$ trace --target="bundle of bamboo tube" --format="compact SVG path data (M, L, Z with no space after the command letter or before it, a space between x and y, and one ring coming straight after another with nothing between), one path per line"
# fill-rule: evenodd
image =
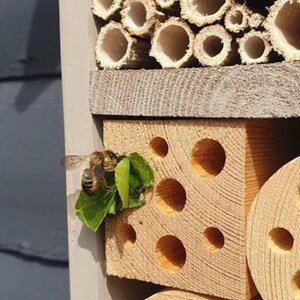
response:
M179 68L189 66L216 66L231 65L239 63L246 64L275 62L285 60L289 61L300 60L300 0L253 1L247 0L242 4L235 0L93 0L93 13L107 23L101 27L96 47L96 58L100 67L112 69L127 68Z

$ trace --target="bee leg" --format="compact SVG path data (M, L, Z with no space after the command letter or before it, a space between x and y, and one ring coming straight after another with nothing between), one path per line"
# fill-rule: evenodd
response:
M100 181L105 192L110 191L112 190L107 186L105 178L102 178Z

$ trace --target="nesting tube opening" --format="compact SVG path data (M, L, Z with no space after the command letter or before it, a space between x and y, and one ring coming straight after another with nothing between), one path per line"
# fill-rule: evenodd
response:
M161 26L155 33L152 43L151 55L160 63L163 68L178 68L183 66L188 63L192 55L193 41L194 37L192 32L186 23L179 21L172 21L162 24Z
M94 14L99 17L105 20L109 19L110 18L121 8L122 0L93 0L93 4L92 9Z
M181 8L181 13L182 17L186 19L190 22L198 26L202 26L213 23L216 21L220 21L226 12L229 8L231 4L231 0L180 0Z
M292 1L285 3L278 13L275 22L275 27L278 35L283 41L283 42L288 44L288 45L296 50L300 50L300 3L295 1L291 2Z
M256 31L252 31L244 35L244 37L239 40L239 51L241 58L242 62L246 64L257 63L268 62L269 58L269 54L271 50L271 46L269 42L263 33Z
M284 56L287 61L300 60L300 2L297 0L292 1L288 0L277 0L271 9L266 21L265 26L270 36L271 41L275 50Z
M125 28L133 35L140 36L150 36L153 32L153 27L156 21L156 9L155 5L154 0L128 0L124 2L124 7L121 12L122 18L122 23Z
M249 17L249 13L247 7L243 5L235 5L226 13L225 17L224 22L226 29L232 32L237 33L246 30L249 26L248 21Z
M105 68L110 68L117 67L122 64L122 61L128 52L130 45L129 35L123 30L119 24L115 23L116 24L111 23L101 29L96 48L96 53L97 59L101 66Z
M230 34L220 25L214 25L203 28L196 37L194 47L194 55L202 65L207 66L218 66L230 64L232 62L234 51L235 50L232 45L232 38Z

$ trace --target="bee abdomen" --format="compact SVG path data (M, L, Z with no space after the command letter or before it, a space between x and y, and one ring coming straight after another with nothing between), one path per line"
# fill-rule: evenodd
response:
M90 195L92 195L96 193L98 187L98 183L96 179L92 170L88 168L83 171L81 183L83 191L87 194Z

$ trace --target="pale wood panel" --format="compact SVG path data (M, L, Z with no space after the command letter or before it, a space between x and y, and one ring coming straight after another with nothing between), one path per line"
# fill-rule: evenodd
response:
M261 295L264 300L285 299L290 300L295 299L299 299L300 291L300 265L299 261L300 249L299 239L300 233L300 195L299 191L300 183L300 159L297 158L284 166L269 179L262 188L256 198L251 208L247 224L247 256L250 269L254 280Z
M89 109L88 101L89 97L89 71L96 69L94 52L97 36L97 30L90 6L91 0L60 0L60 16L62 52L63 96L65 135L65 146L67 154L87 154L102 147L100 132L101 128L101 121L95 124ZM68 231L70 279L70 291L72 300L80 300L84 299L95 300L112 300L144 299L153 293L155 288L151 285L136 281L121 280L113 277L107 278L105 269L103 232L93 233L86 228L75 216L75 202L80 188L80 170L67 172Z
M261 118L284 117L295 117L300 116L300 108L298 96L300 92L300 63L275 63L271 64L246 66L238 65L230 67L210 68L197 68L174 70L104 70L91 72L90 108L92 113L102 115L174 117L178 116L182 117L235 118Z

